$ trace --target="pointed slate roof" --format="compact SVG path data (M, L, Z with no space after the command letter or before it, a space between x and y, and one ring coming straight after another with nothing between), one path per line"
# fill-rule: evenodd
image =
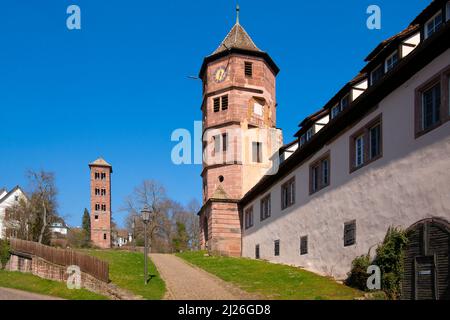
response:
M261 51L255 44L249 35L245 30L240 24L241 23L237 22L236 23L225 38L217 49L213 53L213 55L233 48L236 49L241 49L254 51L261 52Z
M111 165L102 158L101 157L96 160L90 163L89 162L89 167L93 166L104 167L110 167L112 173L112 165Z

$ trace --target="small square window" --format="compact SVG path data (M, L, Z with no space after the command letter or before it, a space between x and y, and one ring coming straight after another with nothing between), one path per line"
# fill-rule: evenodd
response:
M353 221L349 222L348 222L344 224L344 245L345 247L354 245L355 243L356 245L356 220Z
M94 217L95 220L98 220L99 218L98 214L97 216L96 214Z
M276 256L280 256L280 240L275 240L274 243L274 255Z
M300 238L300 255L304 255L308 254L308 237L306 236L304 236Z

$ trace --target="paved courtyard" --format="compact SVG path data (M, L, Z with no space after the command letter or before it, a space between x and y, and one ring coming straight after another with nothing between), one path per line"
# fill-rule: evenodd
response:
M0 300L62 300L62 299L55 297L37 294L9 288L0 288Z
M189 264L180 258L173 255L165 254L151 254L150 257L155 264L161 276L165 282L167 290L165 299L170 300L244 300L256 299L257 297L245 292L238 288L200 269Z

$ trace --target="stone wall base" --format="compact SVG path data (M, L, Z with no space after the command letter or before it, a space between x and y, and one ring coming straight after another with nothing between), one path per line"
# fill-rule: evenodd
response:
M31 257L25 257L12 254L10 260L6 266L7 271L15 271L27 273L31 273L41 278L61 282L67 282L70 275L67 271L67 267L62 266L51 263L41 258L33 256ZM103 282L88 274L81 272L81 287L93 292L103 295L114 300L138 300L143 298L138 296L137 296L110 283Z

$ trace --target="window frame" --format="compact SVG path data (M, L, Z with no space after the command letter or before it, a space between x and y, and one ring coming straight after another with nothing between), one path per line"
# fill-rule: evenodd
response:
M445 123L450 120L449 86L450 66L448 66L443 69L437 73L415 89L415 133L415 140L441 126ZM432 88L439 83L440 85L440 113L439 115L440 119L435 124L431 126L426 129L423 129L423 93Z
M350 220L352 221L345 222L344 225L344 235L343 237L344 247L350 247L356 245L357 241L357 227L356 220ZM355 226L350 230L354 233L352 241L347 241L346 236L348 232L348 227L352 227L350 226Z
M244 74L246 78L253 78L253 62L248 61L244 61ZM248 71L249 69L249 73Z
M341 109L340 103L335 105L331 108L330 113L330 117L331 119L335 119L339 114L341 112L340 107ZM337 112L334 112L334 110L337 110Z
M309 167L309 194L312 195L324 189L330 185L331 181L331 162L330 151L327 152L311 163ZM324 182L323 168L323 164L325 161L328 163L327 170L327 174L328 178L326 182ZM317 173L316 171L317 168Z
M384 64L379 64L378 66L373 69L370 73L370 86L372 86L378 83L382 79L385 74L384 69ZM384 72L383 73L378 80L377 79L374 83L373 77L374 73L380 69Z
M289 179L281 185L281 209L282 211L294 205L296 200L296 194L295 196L296 190L296 180L294 175L293 177ZM284 199L284 190L286 190L286 196L287 198L285 203Z
M254 223L254 216L253 218L254 213L253 206L251 206L247 208L244 213L244 224L245 230L247 230L253 227Z
M271 195L269 192L269 194L263 197L260 201L260 221L264 221L270 218L271 216ZM266 201L268 203L267 208L267 212L264 212L264 205Z
M392 54L388 56L385 60L384 67L385 65L385 74L389 72L393 69L395 68L395 67L399 62L400 57L399 52L399 50L395 50ZM395 63L391 64L390 68L389 69L388 61L393 58L396 57L396 59Z
M274 240L274 256L277 257L275 256L280 256L280 240L278 239L279 240Z
M262 142L256 141L252 141L252 162L255 163L262 163L263 161ZM256 147L256 153L255 150L255 145ZM256 160L255 157L255 153L256 155Z
M308 237L307 235L305 236L301 236L300 239L300 254L301 256L309 254L308 253Z
M349 172L352 173L378 160L383 157L383 126L382 113L380 113L354 133L350 136L349 141ZM378 125L380 126L379 149L379 154L375 156L371 156L371 144L370 133L372 129ZM363 161L361 165L357 165L356 150L356 140L361 137L363 137Z
M428 39L430 37L435 33L440 30L445 22L444 21L444 17L442 9L441 11L440 9L437 13L424 23L424 39ZM441 22L439 28L440 29L436 29L436 25L435 21L436 19L440 14L441 16ZM429 30L428 26L430 22L433 22L433 32L429 34Z

